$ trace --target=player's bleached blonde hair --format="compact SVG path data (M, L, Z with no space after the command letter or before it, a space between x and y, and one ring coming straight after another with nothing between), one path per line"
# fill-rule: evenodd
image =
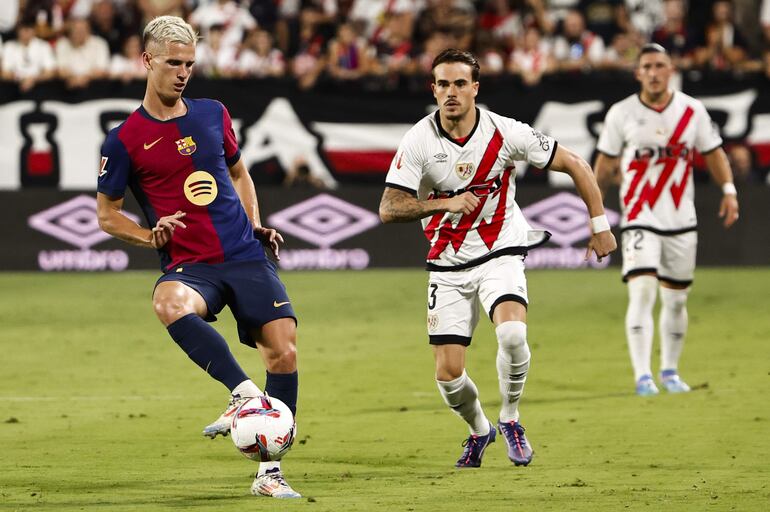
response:
M143 33L143 38L145 49L151 43L167 44L169 43L196 44L198 39L198 35L193 28L180 17L167 15L156 17L147 24Z

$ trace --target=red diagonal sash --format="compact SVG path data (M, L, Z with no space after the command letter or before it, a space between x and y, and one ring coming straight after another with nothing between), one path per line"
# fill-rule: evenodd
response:
M629 211L628 218L629 221L634 220L640 213L645 203L652 209L657 202L666 184L670 178L678 162L679 155L683 149L683 145L679 144L679 139L687 127L695 111L689 106L685 110L676 127L667 145L667 149L670 153L658 159L654 164L665 164L658 181L653 185L648 180L642 189L636 202Z
M448 219L438 229L438 237L432 245L427 258L429 260L437 259L451 241L455 253L459 250L469 230L480 214L488 197L482 197L476 209L468 215L463 215L455 228ZM472 180L465 188L485 182L498 156L503 143L503 138L499 130L495 130ZM426 236L430 242L434 237L435 231L445 213L441 212L434 215L429 222L425 229Z

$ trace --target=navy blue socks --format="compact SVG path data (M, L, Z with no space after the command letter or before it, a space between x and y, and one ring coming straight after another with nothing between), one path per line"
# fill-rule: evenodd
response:
M296 407L298 392L298 374L296 370L295 372L287 374L280 374L267 372L265 391L268 396L277 398L286 404L296 417Z
M230 392L248 378L234 358L225 339L212 327L196 314L191 313L170 324L167 329L173 339L198 366L227 387ZM296 373L294 373L294 398L292 403L296 405ZM289 402L276 392L275 396L289 405ZM271 380L268 373L268 386Z

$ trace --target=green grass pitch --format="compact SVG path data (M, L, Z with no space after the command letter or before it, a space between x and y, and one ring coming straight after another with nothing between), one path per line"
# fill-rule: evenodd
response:
M298 441L284 461L285 474L304 498L290 502L251 497L248 491L256 464L238 455L229 439L203 439L200 429L219 414L227 401L226 390L195 367L171 340L153 314L149 295L157 274L150 272L115 274L0 274L0 510L197 510L417 511L576 510L768 510L770 498L770 269L699 269L689 305L691 323L680 372L695 389L691 394L639 398L632 394L633 383L623 333L625 290L616 271L530 271L529 338L534 358L520 411L536 456L529 468L516 468L507 460L502 439L488 448L482 469L457 471L452 467L467 433L464 424L443 405L433 380L433 363L425 332L426 273L417 270L282 274L299 317L300 404ZM478 385L487 416L495 419L499 403L494 362L496 347L491 326L483 318L469 352L468 371ZM265 381L258 353L232 342L236 356L261 387ZM229 340L236 340L235 325L226 310L216 325Z

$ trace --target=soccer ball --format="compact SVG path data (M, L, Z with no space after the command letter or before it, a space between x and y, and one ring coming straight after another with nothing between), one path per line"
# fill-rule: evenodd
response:
M296 436L296 426L292 412L284 402L272 397L262 396L249 399L238 408L233 416L231 428L231 437L236 447L247 459L264 462L280 460L291 447Z

